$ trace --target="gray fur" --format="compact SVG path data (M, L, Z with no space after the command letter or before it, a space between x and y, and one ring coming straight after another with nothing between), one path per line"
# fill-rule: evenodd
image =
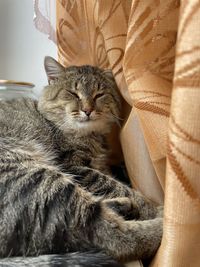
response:
M120 102L115 82L109 73L92 66L86 66L65 68L49 56L45 60L45 67L49 80L49 84L44 90L39 102L29 99L20 99L8 101L1 101L0 106L0 257L21 256L36 256L42 254L50 254L99 249L105 250L107 254L118 260L138 259L151 257L156 251L160 243L162 234L162 211L140 194L111 177L108 167L109 150L106 138L112 124L118 121L120 110ZM127 214L131 214L133 220L125 220Z
M33 267L68 267L123 267L123 265L115 261L110 257L104 253L100 252L93 251L91 252L82 252L69 253L65 255L43 255L35 257L17 257L7 258L0 260L0 267L20 267L24 266Z

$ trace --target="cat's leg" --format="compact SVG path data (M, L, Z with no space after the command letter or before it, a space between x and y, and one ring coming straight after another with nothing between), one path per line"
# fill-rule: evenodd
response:
M21 166L13 177L7 169L8 176L1 175L1 190L0 245L0 256L3 257L21 255L33 255L55 253L65 253L68 251L73 251L88 250L94 248L104 249L116 258L129 257L148 257L154 253L160 243L161 233L161 222L160 220L147 224L147 222L131 221L128 223L115 213L110 207L112 201L117 201L114 199L109 201L94 196L72 181L73 176L64 174L52 169L33 167L29 161L29 168ZM123 199L124 203L132 200L128 199ZM157 237L152 240L153 233ZM147 249L146 244L151 248ZM158 230L159 234L155 234Z
M153 256L157 250L160 244L162 236L162 218L157 218L149 220L139 221L128 221L120 220L117 224L115 220L109 219L117 215L111 213L106 207L102 213L102 217L96 222L95 227L94 241L95 245L100 246L107 251L114 257L117 259L127 260L128 259L141 259L148 258Z
M149 219L157 217L162 217L162 207L158 207L150 201L137 191L130 188L126 185L110 176L102 173L100 171L85 167L79 166L81 167L74 167L70 169L70 173L73 173L75 176L74 181L79 184L84 188L96 196L102 196L105 198L127 197L131 198L134 206L138 207L139 213L139 219Z
M125 220L132 220L139 219L140 217L139 209L138 208L133 202L131 199L131 198L124 197L124 198L105 199L104 200L104 204L105 202L107 206L113 210L118 214L122 216Z
M78 185L70 183L72 177L50 171L47 178L51 181L52 185L48 190L51 196L46 195L46 199L42 202L47 204L43 207L45 215L46 208L49 214L46 214L50 220L43 229L47 229L44 236L44 240L50 237L55 237L50 241L53 243L55 239L63 238L64 242L60 241L54 245L59 252L58 244L61 243L61 251L63 247L68 250L90 249L94 247L105 250L110 255L117 259L138 259L151 257L156 251L160 243L162 235L162 219L158 218L146 221L126 221L111 208L117 202L126 207L132 205L131 198L123 198L103 199L99 197L95 197ZM55 233L50 232L54 229ZM54 181L56 176L57 182Z

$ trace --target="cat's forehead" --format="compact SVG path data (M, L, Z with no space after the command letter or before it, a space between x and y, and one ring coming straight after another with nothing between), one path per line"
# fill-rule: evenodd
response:
M72 66L68 67L64 70L66 70L66 73L70 73L83 74L90 74L97 75L101 73L101 69L100 69L97 67L89 65L83 65L81 66Z
M103 79L102 72L101 70L96 67L95 67L88 65L85 65L81 66L72 66L65 69L66 73L66 76L74 80L77 80L83 83L96 82L100 81Z
M114 81L113 76L108 76L113 72L109 71L107 71L94 66L88 65L83 65L81 66L72 66L65 68L65 72L66 76L65 78L68 84L70 83L73 89L78 89L79 91L88 92L98 91L102 89L111 91L115 86L113 82Z

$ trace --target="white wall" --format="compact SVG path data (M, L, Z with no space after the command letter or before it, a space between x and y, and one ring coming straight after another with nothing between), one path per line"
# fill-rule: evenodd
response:
M36 85L35 89L36 93L39 93L47 82L43 64L44 56L47 55L57 58L56 45L48 39L48 36L41 33L35 29L33 22L33 17L34 13L33 8L33 0L0 0L0 79L9 79L20 80L34 83Z

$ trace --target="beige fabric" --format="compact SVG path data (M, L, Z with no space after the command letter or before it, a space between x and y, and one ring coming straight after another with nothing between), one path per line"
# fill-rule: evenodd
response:
M144 1L133 1L131 11L129 17L129 22L126 47L124 59L124 72L134 106L137 110L146 143L149 150L150 156L162 188L164 189L165 177L165 166L168 120L170 109L170 97L171 93L174 63L174 56L175 50L178 9L177 1L158 1L146 0ZM140 163L141 167L145 165Z
M143 263L142 265L141 261L133 261L124 265L127 267L143 267Z
M126 165L128 172L132 178L133 186L139 190L150 199L158 203L163 203L164 195L150 158L141 129L137 113L136 113L133 108L121 132L121 140L124 158L125 159Z
M77 0L71 1L63 0L57 2L57 35L59 59L65 65L78 64L90 64L97 65L103 68L111 68L122 95L126 101L123 105L124 115L126 120L121 132L121 144L129 174L133 184L146 195L158 203L162 203L165 194L165 206L164 233L161 247L152 263L152 267L177 267L200 266L200 237L200 182L199 178L200 168L200 4L199 0L105 0Z
M168 158L166 179L165 210L165 230L162 244L155 260L153 266L176 266L185 267L189 266L196 267L200 266L200 203L200 107L200 1L196 0L192 1L187 1L183 0L181 4L177 43L173 90L171 108L171 113L169 127Z

